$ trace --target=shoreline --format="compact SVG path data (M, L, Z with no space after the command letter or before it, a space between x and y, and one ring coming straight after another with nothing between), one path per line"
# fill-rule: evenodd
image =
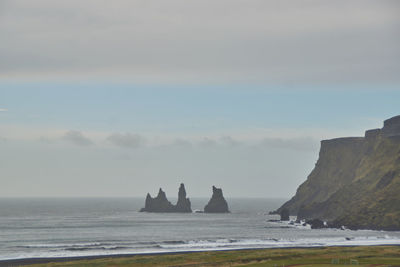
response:
M284 250L288 251L293 250L306 250L330 248L335 249L339 248L378 247L400 247L400 244L380 244L378 245L354 245L332 246L315 246L293 247L285 247L263 248L247 248L227 249L205 250L174 251L168 252L160 252L138 253L115 254L101 255L76 256L56 257L46 257L24 258L16 259L0 260L0 267L7 266L26 266L36 264L61 263L66 262L86 261L95 260L110 259L133 258L151 256L185 255L189 254L212 253L234 252L259 251L271 251Z

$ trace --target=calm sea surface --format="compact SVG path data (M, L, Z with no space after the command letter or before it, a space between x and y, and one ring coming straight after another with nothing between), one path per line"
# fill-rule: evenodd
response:
M144 204L144 198L73 198L69 199L57 198L1 198L0 203L0 259L9 259L39 257L57 257L114 254L159 252L213 250L247 248L290 247L299 246L345 245L400 244L400 232L335 230L331 229L312 230L307 227L290 225L286 223L275 223L266 220L278 218L272 215L267 215L268 211L273 210L280 206L285 200L269 199L227 199L232 213L228 214L204 214L200 213L184 214L169 214L139 213L138 211ZM192 209L201 210L208 200L195 198L192 200Z

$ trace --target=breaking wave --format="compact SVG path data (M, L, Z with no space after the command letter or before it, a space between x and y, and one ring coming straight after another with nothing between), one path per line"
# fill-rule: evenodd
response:
M226 250L235 249L270 248L305 247L332 246L381 245L400 245L400 239L391 237L388 234L383 237L379 236L351 237L346 236L331 238L320 238L298 239L294 240L269 238L265 239L214 239L186 240L168 240L160 242L124 242L120 243L106 242L83 243L69 244L32 244L24 246L19 246L19 248L32 249L41 249L44 251L38 252L24 253L14 258L51 257L68 257L81 256L102 255L125 254L165 253L171 252L198 251Z

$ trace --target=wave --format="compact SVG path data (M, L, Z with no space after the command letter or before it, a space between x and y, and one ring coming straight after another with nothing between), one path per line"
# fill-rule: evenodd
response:
M165 253L167 252L200 251L225 250L236 249L265 248L305 247L332 246L384 245L400 245L400 239L389 235L379 236L366 236L360 237L346 236L345 234L341 237L320 238L288 239L278 239L274 238L256 239L229 239L231 238L188 240L167 240L156 242L152 241L146 242L97 242L85 243L63 244L31 244L24 246L19 246L14 248L25 248L24 252L20 254L10 255L6 258L0 256L0 260L10 259L40 257L66 257L85 256L102 255L125 254Z
M91 242L93 243L89 243L71 244L66 244L68 243L62 244L57 243L49 244L33 244L18 246L14 246L17 248L47 248L68 247L72 247L77 245L82 246L96 246L107 245L110 243Z
M185 242L186 241L178 240L172 240L170 241L162 241L163 244L184 244Z
M48 244L31 244L27 245L13 246L12 248L22 249L43 250L47 250L55 252L58 251L79 251L102 250L119 250L141 248L148 248L157 247L158 243L156 242L94 242L90 243L76 243L68 244L64 243L62 244L58 243ZM173 244L177 241L166 241L166 244Z
M130 247L122 246L98 246L94 247L75 247L65 248L66 251L80 251L97 250L116 250L127 249Z
M160 248L174 251L197 250L229 249L252 248L267 248L290 247L302 247L325 246L340 246L373 245L400 245L400 239L391 237L387 235L380 237L373 237L369 236L361 237L355 237L347 236L331 238L317 238L295 239L291 240L289 239L278 239L274 238L258 239L232 239L200 240L178 241L158 244Z

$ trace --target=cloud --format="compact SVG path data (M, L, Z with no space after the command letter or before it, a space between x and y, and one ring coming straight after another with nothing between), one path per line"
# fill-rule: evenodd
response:
M9 109L1 108L0 107L0 112L7 112L8 110Z
M301 138L290 138L286 139L278 138L264 138L264 139L260 141L259 145L262 146L269 148L280 149L286 149L300 151L315 151L319 145L319 141L313 138L309 137L305 137Z
M145 143L145 139L141 135L128 133L124 134L118 133L111 134L113 135L108 136L106 140L116 146L126 148L135 148L139 147Z
M179 148L192 148L193 146L192 142L189 140L182 138L177 138L169 145L172 146Z
M207 137L202 138L198 143L198 144L200 147L207 148L214 148L218 145L217 141L213 139L208 137Z
M328 82L368 81L383 82L399 82L400 54L399 44L400 6L397 1L358 0L340 1L303 0L295 1L256 0L252 1L220 0L189 1L173 0L163 2L152 0L120 0L117 5L111 1L86 1L72 0L63 2L48 0L26 1L15 0L9 1L3 0L1 8L0 36L6 36L0 49L0 78L69 77L83 78L93 76L99 78L130 79L137 82L156 82L213 83L257 82L282 83L323 81Z
M246 139L236 139L228 135L226 135L218 138L204 137L197 141L196 144L201 148L237 148L252 149L287 150L307 152L308 151L314 151L318 150L320 140L312 137L288 137L284 138L274 137L270 137ZM174 143L170 145L175 145Z
M231 148L236 147L240 145L244 145L248 143L247 142L243 140L238 140L228 135L224 135L220 137L204 137L199 140L196 142L199 147L206 148L213 148L220 147Z
M72 130L67 132L63 135L62 139L72 143L79 146L88 146L93 145L93 142L88 138L83 135L82 132L78 131L74 131Z
M219 140L221 144L225 145L229 147L236 146L241 144L242 143L237 140L236 140L230 136L222 136Z

